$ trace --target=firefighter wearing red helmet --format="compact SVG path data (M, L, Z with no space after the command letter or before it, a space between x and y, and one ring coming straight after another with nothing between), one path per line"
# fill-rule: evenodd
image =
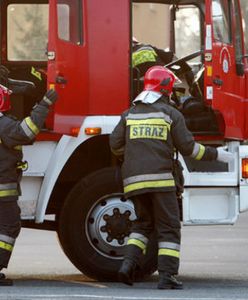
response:
M0 85L0 271L4 268L7 268L16 239L19 234L21 226L20 219L20 209L17 202L20 191L20 181L23 169L27 168L27 163L22 161L23 157L22 149L22 145L32 144L36 136L44 124L45 119L49 111L49 107L57 100L57 93L53 90L49 90L40 102L33 107L30 116L21 121L19 121L5 114L10 110L10 101L9 97L11 92L6 88ZM0 286L3 285L12 285L12 280L5 278L4 274L0 272Z
M204 146L194 141L193 137L186 127L184 118L180 112L169 104L170 97L176 78L172 72L161 66L153 66L146 72L144 80L144 90L134 99L132 107L123 113L119 122L110 136L110 144L112 152L118 156L124 156L122 167L123 188L125 197L133 201L137 219L133 223L127 244L124 260L118 273L119 280L127 284L132 285L134 278L134 272L146 248L151 233L155 228L158 245L158 253L159 289L182 289L182 284L174 276L178 274L180 253L180 242L181 238L179 209L176 194L176 186L173 169L173 160L175 148L184 156L190 156L197 160L219 160L228 162L233 158L232 154L220 149Z

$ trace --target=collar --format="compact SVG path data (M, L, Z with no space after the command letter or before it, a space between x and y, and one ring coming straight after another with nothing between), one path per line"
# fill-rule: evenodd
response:
M162 97L162 94L158 92L150 91L142 91L133 101L134 106L136 103L137 102L141 102L147 104L151 104L155 103L158 99Z

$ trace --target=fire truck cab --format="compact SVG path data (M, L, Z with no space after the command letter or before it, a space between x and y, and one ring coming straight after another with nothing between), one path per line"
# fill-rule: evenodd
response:
M33 105L40 100L49 87L57 90L59 97L35 143L24 147L24 157L30 167L24 172L21 184L22 194L19 200L23 227L53 230L57 231L62 248L73 264L86 275L101 280L114 280L123 256L124 246L129 234L131 223L135 218L132 202L124 199L123 195L119 163L111 153L108 138L119 119L122 112L130 106L133 96L139 92L143 78L134 76L132 65L132 36L136 34L134 10L140 7L161 5L168 13L170 23L162 20L160 36L166 41L168 49L175 53L174 59L165 65L181 79L181 85L175 87L172 98L184 116L188 127L196 139L203 144L226 148L235 154L235 162L228 164L218 162L208 163L194 161L187 157L179 157L184 168L185 188L183 200L179 202L183 225L234 224L240 213L248 209L248 98L248 8L245 0L120 0L117 5L116 0L24 0L20 1L4 0L0 2L1 45L0 62L0 83L12 90L12 114L21 119L28 115ZM156 246L152 237L141 265L141 269L137 275L139 279L156 271ZM142 24L149 27L149 20L145 19ZM153 35L157 34L157 28L153 28Z

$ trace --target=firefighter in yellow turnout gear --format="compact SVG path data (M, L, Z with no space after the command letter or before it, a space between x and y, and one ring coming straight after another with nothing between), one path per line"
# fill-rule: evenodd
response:
M158 242L158 253L159 289L182 289L182 284L173 276L178 274L180 253L180 222L179 209L176 194L175 180L173 176L173 157L175 148L185 156L190 156L198 160L228 160L232 158L231 154L219 149L204 146L195 142L191 133L187 130L184 119L181 113L169 104L170 95L176 78L173 73L161 66L155 66L146 71L143 92L134 99L132 107L123 113L119 122L110 137L110 144L112 152L118 156L124 155L124 160L122 166L122 174L125 197L133 201L137 218L133 223L126 249L124 260L118 274L120 281L132 285L135 268L139 264L139 260L146 248L151 233L155 228Z
M7 268L14 247L15 241L19 234L21 226L20 217L20 209L17 202L20 191L20 182L22 174L22 169L26 167L26 163L22 162L23 155L21 146L24 145L32 144L36 136L44 124L45 119L49 111L49 107L57 100L57 93L53 90L48 91L39 104L35 105L29 117L26 117L23 121L19 121L11 117L6 114L10 108L10 102L6 93L6 89L2 86L0 86L1 90L5 92L5 94L2 93L0 99L0 271L4 268ZM5 278L4 274L0 272L0 281L0 285L12 285L12 280Z

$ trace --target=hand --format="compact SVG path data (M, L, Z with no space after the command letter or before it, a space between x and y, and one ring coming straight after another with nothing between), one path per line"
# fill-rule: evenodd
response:
M218 148L217 149L217 160L223 162L228 163L233 161L234 159L234 154L230 152L228 152L222 148L220 147Z
M52 89L51 89L47 91L42 100L43 101L50 106L51 105L55 103L58 97L58 95L56 91Z

